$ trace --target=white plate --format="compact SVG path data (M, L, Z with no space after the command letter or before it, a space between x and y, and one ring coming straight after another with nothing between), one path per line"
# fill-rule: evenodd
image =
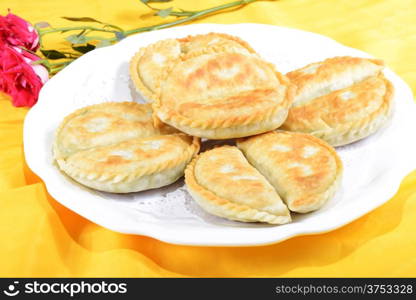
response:
M411 91L399 77L387 69L385 73L395 86L395 113L389 126L366 139L348 146L337 149L344 163L345 170L341 189L333 199L319 211L303 215L294 215L292 223L279 226L233 222L212 216L202 211L182 187L183 180L162 189L124 195L101 193L81 186L59 172L53 162L51 151L54 131L65 115L80 107L101 102L135 100L129 88L128 62L138 48L161 39L181 37L191 34L213 32L223 32L238 36L246 40L267 60L275 64L280 71L284 73L312 62L339 55L370 57L365 53L342 45L328 38L312 33L269 25L251 24L221 25L209 24L185 26L145 33L127 38L116 45L92 51L80 58L47 82L41 91L38 103L28 113L24 126L24 146L26 159L30 168L43 179L50 194L63 205L97 224L118 232L150 236L169 243L192 245L227 246L248 246L275 243L297 235L314 234L333 230L354 220L374 209L390 199L395 194L403 177L416 167L415 121L416 111Z

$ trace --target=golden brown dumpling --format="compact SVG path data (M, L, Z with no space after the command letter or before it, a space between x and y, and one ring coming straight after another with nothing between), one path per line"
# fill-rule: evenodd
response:
M288 118L280 129L310 133L315 136L323 139L334 146L344 145L366 137L378 130L389 120L391 114L393 97L393 85L382 75L383 63L378 60L350 57L334 57L321 62L314 63L302 68L288 73L288 78L297 86L297 90L292 107L289 111Z
M183 134L168 126L157 128L153 126L151 105L147 104L141 104L130 102L122 103L106 103L84 107L67 116L61 124L56 133L53 149L54 157L60 169L75 180L84 185L102 191L118 193L135 192L163 186L172 183L182 176L186 166L199 149L199 139Z

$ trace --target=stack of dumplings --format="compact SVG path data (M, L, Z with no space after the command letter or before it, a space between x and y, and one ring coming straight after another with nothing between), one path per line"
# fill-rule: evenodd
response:
M188 134L209 139L227 139L248 136L265 132L278 128L285 120L294 97L295 88L286 77L278 72L273 65L261 59L247 43L235 37L222 34L209 34L193 36L176 40L164 40L151 45L138 52L134 57L130 66L130 74L137 91L142 94L144 98L152 102L155 115L161 122L168 124Z
M351 57L336 57L311 64L283 75L270 63L261 58L249 44L237 37L220 33L209 33L182 38L161 40L138 50L130 62L131 87L148 103L142 104L132 102L106 103L84 107L67 116L56 131L53 149L54 157L60 169L77 182L97 190L116 193L136 192L169 185L184 175L187 188L194 200L206 211L217 216L237 221L282 224L291 222L291 213L307 213L319 209L333 197L340 185L343 169L341 160L333 146L345 145L369 136L388 122L392 111L393 86L383 75L383 64L380 60ZM228 145L218 146L200 153L201 139L234 141L236 146Z

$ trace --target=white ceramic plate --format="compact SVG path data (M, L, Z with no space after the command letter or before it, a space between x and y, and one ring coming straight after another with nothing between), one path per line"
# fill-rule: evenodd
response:
M41 91L39 101L26 116L24 127L24 146L26 159L30 168L43 179L50 194L63 205L97 224L118 232L150 236L169 243L192 245L227 246L249 246L275 243L299 235L327 232L353 221L389 200L396 192L403 177L416 168L415 107L411 91L399 77L387 69L385 73L395 86L395 113L390 124L372 136L359 142L337 149L344 163L345 171L341 189L331 201L319 211L303 215L294 215L292 223L279 226L228 221L208 214L198 207L183 187L183 180L162 189L124 195L102 193L83 187L61 173L54 164L51 151L54 131L63 118L77 108L96 103L112 101L139 101L129 87L128 62L137 49L160 39L181 37L191 34L213 32L221 32L239 36L250 43L265 59L275 64L280 71L284 73L309 63L334 56L345 55L369 57L366 53L344 46L328 38L312 33L269 25L251 24L219 25L213 24L203 24L179 27L141 34L127 38L116 45L92 51L80 58L47 82Z

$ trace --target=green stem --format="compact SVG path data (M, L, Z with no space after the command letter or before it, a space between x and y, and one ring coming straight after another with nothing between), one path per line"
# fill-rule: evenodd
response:
M110 42L116 42L121 38L116 35L128 36L137 33L162 29L189 22L196 19L227 9L245 5L254 2L261 1L263 0L239 0L199 11L171 11L168 15L180 18L174 21L134 29L125 31L118 26L103 23L104 25L118 30L112 30L90 26L78 26L58 28L53 28L42 30L40 28L36 28L40 37L41 48L43 49L42 36L51 33L59 32L64 33L64 32L81 30L81 32L92 31L111 33L115 35L113 38L105 38L101 39ZM66 52L64 53L70 55L65 61L50 63L48 59L45 59L36 63L41 63L48 67L51 75L56 73L68 65L76 58L80 57L70 52ZM150 8L153 10L159 10L152 7L145 3Z
M78 30L88 30L95 31L106 32L115 34L117 32L114 30L109 30L101 28L94 27L88 26L76 26L74 27L70 27L56 28L45 30L38 30L40 36L42 36L46 34L57 32L62 32Z
M182 12L190 16L185 18L170 22L144 27L134 29L125 31L124 35L128 36L133 34L143 32L155 30L162 29L170 27L188 22L199 18L212 13L232 7L245 5L254 2L261 0L239 0L241 1L236 1L228 3L218 6L210 8L205 10L194 12ZM175 15L179 16L183 16L181 12L171 13L171 15L177 14ZM113 39L108 39L112 42L117 40L114 37Z

